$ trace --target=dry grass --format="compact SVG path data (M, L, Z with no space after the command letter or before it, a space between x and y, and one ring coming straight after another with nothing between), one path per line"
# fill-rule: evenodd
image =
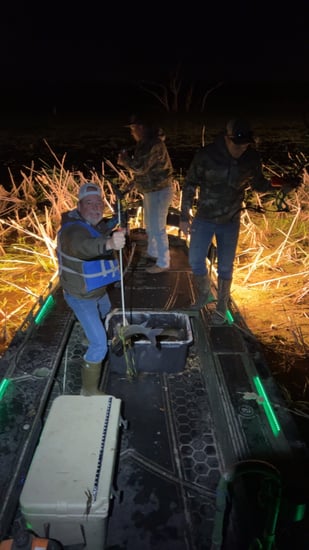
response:
M292 192L287 200L289 211L278 213L273 200L264 203L265 213L252 215L248 209L242 216L242 226L236 261L233 296L237 304L241 309L248 324L253 330L258 332L264 342L269 343L280 340L284 343L294 344L294 351L307 357L309 349L308 344L309 326L309 241L307 228L309 224L309 179L305 171L302 186Z
M274 197L261 198L255 194L250 200L260 212L248 208L243 211L240 237L235 266L232 296L251 330L265 346L277 351L282 359L280 371L288 376L297 359L308 360L309 312L309 239L308 235L309 199L309 174L304 170L302 185L286 199L289 211L278 212ZM17 186L12 177L10 193L0 186L0 223L1 227L0 250L0 354L5 351L15 333L40 296L44 295L49 287L51 279L57 277L56 244L56 232L59 227L62 212L75 207L78 188L86 179L82 172L70 172L64 168L65 156L59 160L46 142L53 159L52 167L46 165L38 172L33 165L22 173L21 183ZM91 172L91 179L102 186L105 205L105 216L111 216L117 213L117 198L114 186L115 182L121 189L123 181L128 179L129 175L117 169L111 162L107 161L102 166L101 173ZM132 190L125 198L126 206L140 204L141 197ZM181 196L180 184L175 181L175 197L173 206L178 209ZM301 384L308 396L308 373L303 371ZM131 224L141 223L138 214Z
M61 220L61 215L65 211L76 207L79 186L87 180L82 172L70 172L64 168L65 155L59 160L45 141L53 159L53 167L45 166L37 172L32 164L27 171L21 171L22 180L18 186L11 175L11 189L10 193L0 185L0 354L5 351L18 328L34 305L50 286L50 280L57 278L56 236ZM91 172L90 180L101 186L104 200L104 216L110 217L118 214L116 187L123 192L123 182L128 183L130 176L119 170L108 160L102 167L101 173ZM141 196L133 190L122 199L124 208L141 203ZM175 202L173 206L177 208L180 195L179 183L175 181ZM132 222L136 225L141 223L140 208ZM111 176L107 177L105 173L106 166L111 169Z

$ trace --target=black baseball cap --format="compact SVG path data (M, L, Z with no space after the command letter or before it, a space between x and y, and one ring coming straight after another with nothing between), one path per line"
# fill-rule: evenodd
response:
M254 143L254 139L253 132L250 125L247 121L240 119L231 119L226 126L226 135L236 144L245 144Z
M137 115L134 114L130 116L129 121L125 126L126 127L130 128L131 126L138 125L144 126L145 124L145 123L141 117Z

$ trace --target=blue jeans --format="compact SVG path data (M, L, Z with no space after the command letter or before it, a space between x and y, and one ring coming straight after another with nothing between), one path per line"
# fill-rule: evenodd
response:
M193 274L198 275L204 275L207 273L206 260L208 252L213 236L216 236L218 267L218 277L227 280L231 280L233 273L233 267L236 251L239 233L240 224L239 220L229 222L221 224L214 223L204 220L194 218L191 229L191 234L189 252L189 261Z
M111 303L108 295L106 292L101 298L95 299L84 299L75 297L64 291L64 297L68 305L72 309L80 323L90 344L84 356L84 360L95 363L102 361L105 357L107 353L107 337L105 328L103 322L106 316L109 312L111 308Z
M173 194L173 186L169 186L157 191L146 193L145 192L143 201L144 209L144 219L148 242L147 253L151 256L157 258L157 265L164 268L169 267L170 263L170 257L168 236L166 230L166 224L169 206L172 202Z

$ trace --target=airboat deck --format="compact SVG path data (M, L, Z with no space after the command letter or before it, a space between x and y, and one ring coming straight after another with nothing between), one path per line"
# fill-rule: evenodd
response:
M190 310L187 303L195 297L185 241L171 235L171 270L153 276L145 272L145 260L139 255L145 244L143 232L131 233L134 254L124 277L126 311L176 311L189 316L193 337L187 353L185 368L177 372L140 372L133 378L110 371L107 361L102 380L103 391L121 400L123 423L120 428L113 496L110 506L105 549L110 550L169 550L246 549L250 547L271 548L276 536L276 549L307 548L308 522L294 520L308 501L308 450L287 410L257 342L246 325L234 303L230 304L231 323L223 326L211 326L210 314L215 304L210 304L199 311ZM0 363L0 374L3 379L0 408L0 541L12 535L14 526L20 519L19 499L34 453L54 399L61 395L79 395L81 385L79 363L85 351L82 329L63 300L61 289L55 286L21 327ZM113 287L110 294L113 307L121 309L121 287ZM84 546L65 546L66 550L78 550ZM215 281L212 292L216 295Z

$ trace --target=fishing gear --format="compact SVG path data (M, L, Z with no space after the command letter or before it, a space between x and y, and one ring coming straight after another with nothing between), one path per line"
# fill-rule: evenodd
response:
M278 192L275 198L275 202L276 206L278 212L290 212L290 208L287 203L285 199L287 195L283 190L282 190Z
M133 357L129 356L128 352L128 348L133 336L137 337L139 336L149 329L138 325L130 325L126 317L125 297L124 286L124 277L123 254L122 248L119 252L120 283L121 299L122 325L118 325L116 332L111 342L111 347L114 354L118 356L125 355L127 366L127 372L133 376L136 374ZM117 198L117 203L118 223L119 227L123 227L122 218L121 201L127 191L123 192L114 184L111 184Z
M49 539L37 537L30 534L28 539L26 534L24 540L22 540L21 537L12 539L8 539L0 542L0 550L44 550L42 549L51 550L63 550L63 545L57 541Z
M276 210L271 209L267 209L259 205L254 205L245 203L245 206L240 210L250 210L254 211L258 213L275 212L290 212L290 208L287 202L286 203L286 198L291 191L297 189L301 185L302 181L299 179L292 179L288 181L280 176L272 176L271 180L272 186L274 190L277 188L275 199Z
M276 209L273 209L265 208L260 205L257 205L247 204L240 210L249 210L262 214L269 212L290 212L290 208L285 199L286 199L287 194L282 191L278 191L275 197L275 201Z

